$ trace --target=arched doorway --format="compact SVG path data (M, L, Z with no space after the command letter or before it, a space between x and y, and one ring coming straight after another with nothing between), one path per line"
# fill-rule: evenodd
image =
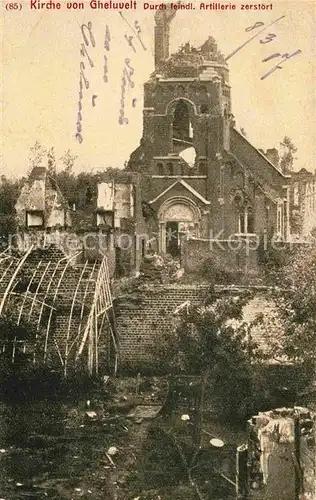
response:
M159 245L161 253L168 253L175 257L181 256L181 243L184 237L189 236L193 237L198 235L198 231L200 219L200 210L194 202L188 198L184 197L174 197L164 202L160 208L158 213L160 229L159 232Z

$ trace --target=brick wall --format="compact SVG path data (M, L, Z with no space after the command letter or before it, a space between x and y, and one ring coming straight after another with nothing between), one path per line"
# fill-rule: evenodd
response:
M176 316L173 311L180 305L186 301L190 301L192 305L202 304L207 295L209 288L208 286L189 285L157 285L147 287L138 293L134 301L122 298L117 300L116 305L116 321L118 333L120 338L121 354L121 366L130 365L149 362L153 355L152 351L153 347L161 341L164 334L170 333L174 330L176 322Z
M263 185L266 183L273 187L281 190L283 185L289 184L290 180L287 176L283 175L278 169L268 164L265 158L235 129L232 129L231 134L231 150L246 167L253 172L256 177L261 178Z
M215 268L221 271L230 273L235 280L238 278L238 283L249 283L252 279L256 279L260 274L260 269L257 260L257 243L256 239L248 241L247 247L247 241L236 237L236 239L230 241L220 240L212 242L209 241L193 240L184 241L181 248L181 256L182 264L186 271L190 273L203 273L207 270L207 266L213 263Z
M117 296L115 303L116 322L117 330L120 339L121 355L120 367L126 367L137 368L142 366L147 367L154 356L154 348L164 341L164 336L173 333L178 325L179 315L175 314L175 309L182 304L189 300L191 306L202 306L210 295L211 287L207 284L194 285L182 284L157 284L143 286L125 296ZM273 349L270 339L282 341L282 331L281 320L277 318L277 308L271 297L269 289L264 286L257 285L252 287L240 284L235 286L215 285L212 294L215 292L218 297L232 295L238 295L246 289L252 290L255 295L249 303L243 308L243 320L249 323L255 320L256 316L261 313L266 316L267 320L262 326L252 329L252 337L266 355L270 356ZM271 381L278 379L280 387L282 384L281 365L274 366L275 359L269 367L269 373L273 374ZM282 378L288 380L289 386L295 386L295 381L298 377L304 386L304 376L291 378L290 373L286 373ZM270 320L272 314L274 318L274 327L272 328ZM284 364L284 371L288 368L288 364Z

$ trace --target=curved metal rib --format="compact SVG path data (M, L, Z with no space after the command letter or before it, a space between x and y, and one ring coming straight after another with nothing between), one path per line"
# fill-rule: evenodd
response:
M36 298L39 290L43 281L47 271L51 263L51 261L49 261L45 268L40 280L36 289L32 302L29 312L28 317L28 322L29 322L31 317L34 305L37 300ZM44 299L45 301L45 296Z
M37 271L39 268L42 262L41 260L40 260L34 271L30 280L27 287L21 306L17 323L19 325L21 320L22 314L26 300L27 299L29 290L32 283Z
M80 285L81 282L85 272L88 262L89 261L86 261L81 273L74 293L70 312L67 331L66 339L65 354L65 361L64 365L65 369L65 377L66 375L66 368L68 356L70 352L69 346L68 345L70 333L71 326L71 322L76 299Z
M9 282L7 286L0 305L0 316L1 316L4 306L5 303L15 279L21 268L23 267L24 263L34 247L34 245L32 245L20 260Z
M53 298L52 307L54 306L59 289L60 286L65 273L71 261L78 256L81 252L82 251L79 252L68 259L59 279ZM47 325L45 341L44 352L44 362L46 361L47 353L48 338L49 334L50 326L52 317L53 309L51 309ZM59 353L59 349L57 341L56 340L56 346ZM64 363L62 363L63 365L64 367Z

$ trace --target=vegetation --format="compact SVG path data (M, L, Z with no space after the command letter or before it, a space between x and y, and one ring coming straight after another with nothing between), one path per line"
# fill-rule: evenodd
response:
M316 310L315 306L316 300L316 249L307 246L303 246L295 252L289 262L282 270L282 290L278 292L277 296L279 309L285 328L285 333L284 354L291 360L296 363L302 363L311 370L315 370L316 354L315 348L316 342Z
M242 321L243 308L250 298L249 293L239 297L217 298L211 294L207 304L202 307L192 307L189 312L182 314L178 328L172 338L168 337L166 344L159 351L159 361L164 362L172 373L192 373L200 375L203 381L201 391L204 395L201 399L212 395L212 407L217 409L218 413L231 421L242 420L251 413L252 405L252 386L256 370L256 363L260 363L262 356L257 346L248 335L249 331L248 325Z
M297 401L301 392L314 382L316 355L315 347L316 341L316 249L302 247L290 250L270 248L266 263L269 271L270 283L275 286L270 299L274 301L275 306L267 310L248 325L242 321L243 308L250 299L249 295L219 299L211 294L208 304L203 307L191 307L188 313L183 314L175 334L167 338L165 346L159 350L158 364L173 373L195 373L201 375L208 394L212 394L212 407L229 420L234 421L239 417L242 421L254 411L262 410L269 400L269 406L280 401L284 404ZM277 361L280 369L274 371L268 381L264 360ZM263 353L253 339L258 337L258 328L268 347ZM300 373L299 377L292 377L293 373ZM284 375L283 369L290 372Z
M212 255L211 257L205 259L198 274L199 274L198 278L203 279L207 282L214 282L218 284L233 284L240 283L243 277L243 270L238 268L232 269L220 262L219 256Z
M316 310L315 306L316 298L316 248L306 244L299 244L292 247L267 249L264 256L267 276L275 287L273 294L274 301L277 306L277 317L272 311L264 319L266 335L276 358L285 359L302 369L308 380L312 381L315 375L316 351ZM277 322L282 328L282 338L276 338L275 333L275 326Z
M4 242L5 238L10 234L14 233L16 226L14 214L15 210L14 208L18 195L22 182L22 180L12 180L8 179L4 176L1 176L0 189L0 248L1 246L1 242Z
M260 241L257 252L258 263L259 263L264 273L266 281L266 284L279 286L277 285L283 280L283 270L286 265L295 251L295 249L289 247L286 241L277 241L270 232L267 236L263 236Z
M280 143L283 149L283 154L281 157L280 163L280 167L283 173L289 173L293 170L294 160L296 159L295 156L297 149L294 144L292 140L287 136L286 135L281 143Z
M70 207L79 210L88 210L97 195L97 182L101 181L106 176L115 178L122 170L109 167L105 171L91 172L93 171L74 173L75 162L77 158L70 150L67 150L60 159L61 167L57 167L56 157L54 148L46 149L38 141L30 149L28 175L34 166L46 166L50 175L56 182ZM10 179L2 175L0 185L0 248L5 245L8 235L14 233L16 228L15 217L15 206L21 187L26 180L24 177L19 179Z
M45 364L42 358L38 359L34 362L34 352L43 350L44 336L31 324L21 321L17 326L17 321L13 317L3 314L0 318L0 339L1 347L5 346L5 349L1 349L0 358L0 398L4 399L8 398L9 401L18 401L22 399L33 399L53 397L62 395L71 397L99 387L101 382L89 377L85 371L77 370L70 378L65 379L61 371L52 370L50 366ZM24 351L23 347L24 341L27 342L27 349Z

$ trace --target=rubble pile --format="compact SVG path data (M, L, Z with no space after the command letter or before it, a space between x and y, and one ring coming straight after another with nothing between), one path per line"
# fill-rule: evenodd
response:
M144 258L140 268L140 279L144 282L152 282L165 283L174 282L178 280L182 275L181 267L179 261L168 254L163 257L159 255L155 254L147 254Z

